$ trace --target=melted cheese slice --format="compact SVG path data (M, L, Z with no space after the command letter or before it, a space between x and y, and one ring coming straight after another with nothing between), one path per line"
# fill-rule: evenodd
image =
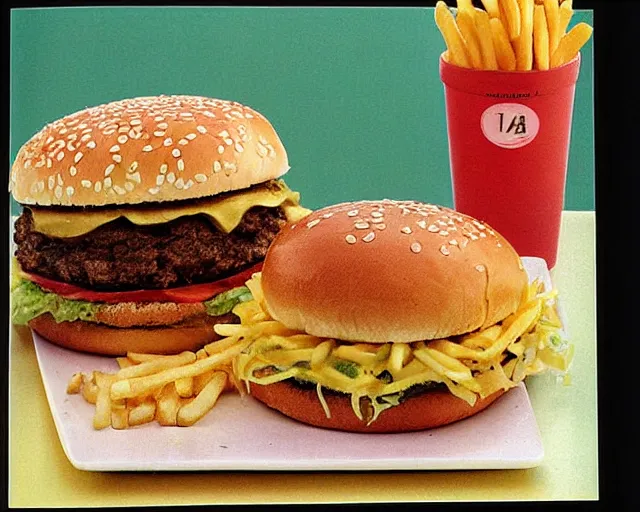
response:
M239 192L183 204L141 208L120 208L97 210L54 211L43 209L31 209L34 222L34 230L48 236L66 238L83 235L101 226L119 218L124 217L136 225L148 225L165 223L180 217L201 214L207 215L218 229L226 233L231 232L240 222L245 213L254 206L275 207L282 207L288 220L293 223L307 215L312 211L299 205L299 193L291 191L282 180L277 180Z
M451 393L473 405L478 397L486 397L501 389L507 390L515 386L527 376L549 370L566 373L573 357L573 347L559 337L560 323L553 321L551 311L555 306L555 291L544 293L537 291L538 283L534 282L520 308L502 323L467 335L461 341L437 340L407 344L366 344L328 340L289 330L268 315L260 285L261 274L257 273L246 283L255 299L235 306L233 311L241 320L241 325L215 325L214 330L231 342L235 339L249 340L251 344L234 361L233 368L236 378L245 381L249 392L249 381L267 385L294 377L316 384L319 400L329 418L331 414L321 393L323 387L350 394L354 412L358 418L371 424L383 410L398 404L399 394L415 385L432 382L445 384ZM359 407L360 397L368 397L374 414L365 420ZM393 377L389 380L375 378L386 371Z

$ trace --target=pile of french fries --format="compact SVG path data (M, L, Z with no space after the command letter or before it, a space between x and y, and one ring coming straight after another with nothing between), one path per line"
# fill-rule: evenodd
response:
M474 7L471 0L457 0L455 17L444 1L438 1L435 10L435 21L444 38L447 48L444 58L448 62L458 66L477 69L513 71L546 70L566 64L576 57L578 53L591 36L593 29L588 23L580 22L567 32L573 13L572 0L481 0L485 10Z
M67 393L72 394L80 393L88 403L95 404L93 427L97 430L106 428L123 429L155 421L164 426L192 426L213 408L222 392L238 388L231 370L231 361L249 344L234 338L211 343L196 352L186 351L176 355L156 355L129 352L126 357L116 358L120 368L115 374L94 371L89 374L79 372L74 374L68 384Z

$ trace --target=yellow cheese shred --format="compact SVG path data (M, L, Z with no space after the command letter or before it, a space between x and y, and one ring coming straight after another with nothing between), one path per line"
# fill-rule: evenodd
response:
M289 189L283 180L273 180L249 189L186 203L180 202L174 205L170 203L161 203L156 207L146 206L142 208L129 207L88 210L78 210L66 211L35 208L31 208L35 231L52 237L67 238L83 235L122 216L137 225L148 225L165 223L181 217L202 214L208 216L217 228L226 233L230 233L240 222L245 213L254 206L275 207L282 207L289 222L296 222L312 211L299 205L299 193Z
M357 417L369 423L376 420L383 411L398 404L402 392L415 385L432 382L445 384L451 393L473 405L479 397L484 398L501 389L510 390L526 377L548 370L553 370L566 377L575 350L560 334L562 327L556 313L555 291L544 293L538 281L532 283L517 311L497 325L466 335L460 340L432 340L400 345L392 343L375 345L322 338L291 330L270 317L265 306L261 286L261 273L255 273L247 284L258 299L240 304L234 310L242 324L233 327L233 335L249 341L249 345L234 361L233 368L238 380L266 385L294 377L315 384L318 398L326 415L330 418L330 411L322 392L323 387L350 395L352 408ZM365 415L361 409L361 399L367 399L373 411ZM216 332L223 335L229 330L229 326L215 326ZM385 372L391 375L392 379L377 378ZM461 340L464 344L456 347Z

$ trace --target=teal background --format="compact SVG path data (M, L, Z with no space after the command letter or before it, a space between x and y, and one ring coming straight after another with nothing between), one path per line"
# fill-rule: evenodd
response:
M313 208L355 199L415 199L452 207L443 87L438 75L438 59L445 46L433 20L433 8L356 8L82 7L78 8L20 9L11 11L10 155L12 162L21 145L48 122L86 107L133 96L165 94L193 94L238 101L257 109L273 123L287 149L291 168L285 179L290 187L301 192L304 205ZM576 91L565 204L567 210L594 210L593 101L593 61L591 40L582 51L582 66ZM584 20L593 25L593 11L576 11L570 25ZM12 201L12 213L18 213L20 207Z

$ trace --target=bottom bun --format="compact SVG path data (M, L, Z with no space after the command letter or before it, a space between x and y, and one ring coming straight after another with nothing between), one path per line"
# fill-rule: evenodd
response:
M483 410L501 396L505 392L500 390L483 399L478 398L474 406L470 406L467 402L453 395L447 390L431 390L410 398L398 405L381 412L377 419L369 425L357 418L351 406L350 398L346 395L323 393L332 417L328 419L314 389L302 389L286 381L282 381L273 384L261 385L250 383L250 394L263 403L289 417L314 426L343 431L370 433L384 433L418 431L445 425L471 416Z
M233 323L237 321L235 315L229 314L217 317L204 316L188 323L164 327L145 328L141 327L125 328L110 327L102 324L82 321L64 322L57 323L51 314L46 313L33 319L28 323L30 328L49 341L63 347L83 352L114 356L124 356L128 351L143 353L166 354L175 354L186 350L195 351L201 348L206 344L222 338L213 331L213 324Z

